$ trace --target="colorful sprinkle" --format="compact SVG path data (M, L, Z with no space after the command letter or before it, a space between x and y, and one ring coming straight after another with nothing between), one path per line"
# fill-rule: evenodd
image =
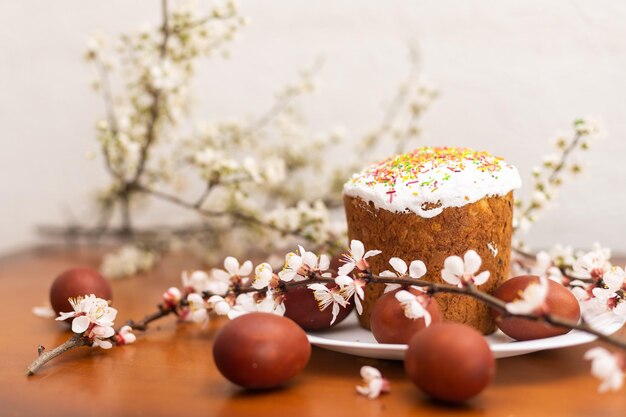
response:
M467 148L445 147L423 147L410 152L390 158L365 170L362 174L352 179L353 183L365 180L367 185L372 186L379 184L386 186L389 190L390 202L392 202L396 187L403 185L407 186L418 183L422 187L428 187L432 193L437 190L442 184L437 181L434 174L440 173L442 169L449 170L442 177L438 176L441 181L449 181L455 173L462 172L467 165L473 165L478 171L488 173L497 179L497 175L504 165L502 158L496 157L487 152L477 151Z

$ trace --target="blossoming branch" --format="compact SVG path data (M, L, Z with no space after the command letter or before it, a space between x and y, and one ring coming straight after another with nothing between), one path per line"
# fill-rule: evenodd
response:
M122 34L113 41L99 37L90 41L85 58L95 68L97 77L91 85L102 94L106 116L96 122L96 133L101 156L110 181L98 194L98 219L95 225L80 224L42 229L44 233L69 239L113 239L127 244L105 257L101 269L105 276L116 278L150 269L158 261L160 253L174 247L201 254L211 263L217 262L218 248L240 255L251 249L241 242L254 241L256 247L284 247L303 240L316 249L337 252L345 229L332 220L331 210L340 204L340 184L355 167L379 157L379 151L390 142L400 149L419 136L421 118L438 94L420 78L418 55L411 50L409 73L377 125L358 139L363 144L352 159L329 163L328 155L347 139L338 127L326 132L312 132L298 106L300 101L315 90L321 60L279 91L269 109L251 121L234 118L226 120L195 121L188 118L193 102L190 88L200 59L216 56L229 57L232 42L248 22L234 1L218 1L215 6L203 12L184 2L161 0L161 24ZM138 227L135 220L147 201L171 204L197 218L185 224ZM319 186L311 187L309 178L317 177ZM196 187L194 198L187 198ZM196 126L190 133L188 125Z
M418 259L408 263L400 258L390 258L391 269L378 275L372 273L367 259L380 254L378 250L366 250L360 241L352 240L349 252L342 257L344 264L337 272L330 270L330 259L325 255L318 255L300 246L297 252L287 253L283 269L275 273L270 263L261 263L254 268L250 260L241 264L233 257L226 257L223 269L216 268L208 272L183 273L183 290L173 287L164 292L158 311L137 322L131 321L117 332L111 330L116 312L103 301L92 296L71 302L74 312L64 313L58 319L73 318L72 327L75 335L65 344L49 353L40 352L40 356L29 368L29 374L33 373L49 360L71 348L88 345L108 348L115 344L131 343L135 340L132 330L147 330L150 323L168 315L176 315L180 321L204 323L209 319L209 313L227 316L232 319L250 312L266 312L281 315L285 313L284 302L292 288L307 286L318 304L320 310L332 309L331 323L335 321L341 308L353 302L359 314L364 296L363 289L367 283L386 283L387 291L400 290L395 295L407 318L415 320L422 318L429 326L430 316L426 308L432 296L440 292L476 298L498 312L503 316L544 322L554 326L586 332L626 351L626 341L611 336L593 327L592 317L600 313L612 314L623 322L626 318L624 290L626 286L626 274L622 268L610 265L598 249L578 257L574 262L574 270L584 281L569 283L575 292L586 294L579 296L589 323L572 321L552 314L547 304L549 278L546 273L552 266L541 272L538 282L529 284L514 301L506 302L479 289L489 278L489 271L480 271L482 260L475 251L469 250L461 257L454 254L445 260L441 276L445 284L422 280L428 267ZM615 372L624 372L621 368L609 372L597 371L605 365L596 365L594 373L612 379L608 386L616 389ZM590 354L586 356L593 360L606 360L608 354ZM418 289L417 294L408 289ZM623 363L616 359L615 364Z

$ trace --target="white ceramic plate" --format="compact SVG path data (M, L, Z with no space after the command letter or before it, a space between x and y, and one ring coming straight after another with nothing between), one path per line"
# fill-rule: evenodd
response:
M352 314L342 322L329 330L308 333L308 337L311 344L330 350L365 357L383 359L403 360L407 345L377 343L371 332L360 327L355 314ZM498 330L498 331L486 338L496 358L502 358L520 355L542 350L553 349L578 345L594 341L597 337L580 331L574 330L564 335L549 338L527 341L515 341ZM623 322L614 320L609 315L594 321L594 326L606 334L611 334L622 328Z

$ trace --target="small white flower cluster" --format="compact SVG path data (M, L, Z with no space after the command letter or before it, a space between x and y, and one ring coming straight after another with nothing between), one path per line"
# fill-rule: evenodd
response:
M83 297L73 298L69 300L74 311L61 313L55 320L63 321L71 318L72 322L71 327L73 332L89 339L94 347L98 346L104 349L108 349L113 346L112 339L118 344L129 344L134 342L136 338L129 326L123 326L117 334L113 327L115 318L117 314L117 310L109 306L108 301L96 297L92 294Z
M311 204L301 199L294 207L285 207L280 205L266 214L266 218L268 223L282 230L289 231L298 231L298 234L315 243L320 244L329 240L332 234L332 226L330 220L330 213L323 201L317 200Z
M341 307L345 307L352 298L359 315L361 314L366 280L362 277L362 273L370 273L367 258L381 254L380 250L370 250L366 252L363 243L357 240L352 240L350 250L343 258L344 265L338 269L338 275L334 280L338 287L332 289L320 284L310 284L309 288L314 290L314 295L322 311L332 304L333 312L332 325ZM444 268L441 273L443 278L447 283L461 287L472 285L482 285L488 280L489 274L488 270L476 275L482 262L479 255L473 250L468 250L463 259L457 256L449 256L444 263ZM426 308L431 298L420 286L409 286L415 291L400 290L394 295L403 308L406 317L414 320L423 318L427 327L431 323L431 315ZM397 277L419 279L427 273L426 265L420 260L413 260L409 265L402 259L394 257L388 260L394 271L383 271L379 276L392 278ZM387 284L385 292L396 290L403 287L398 284ZM358 273L352 277L348 276L356 269Z
M611 313L615 321L626 321L626 273L622 267L613 265L610 261L611 254L610 249L595 243L589 252L575 251L570 247L557 244L551 250L539 252L536 256L535 262L528 267L521 258L514 259L513 275L530 274L553 280L570 288L581 304L582 313L586 320L593 324L593 318L606 313Z
M179 2L162 11L165 18L161 25L154 27L144 27L137 31L122 34L109 45L102 37L89 40L84 58L96 68L97 78L92 84L96 89L101 91L106 105L106 117L96 123L97 138L100 144L105 161L113 181L107 192L110 199L121 198L128 183L132 184L145 175L152 181L172 179L171 164L165 163L175 153L172 129L182 121L190 106L190 84L195 71L197 58L217 53L228 54L227 46L237 33L246 23L246 19L240 16L236 4L231 0L215 7L208 16L201 16L186 2Z
M380 394L390 392L390 384L388 380L384 378L379 370L370 366L362 366L360 372L362 383L356 386L356 390L359 394L367 397L371 399L379 398Z
M521 256L513 259L512 275L530 274L553 280L570 288L581 304L582 313L586 320L593 324L594 318L605 313L611 313L615 321L626 321L626 273L623 268L613 265L610 261L610 249L595 243L590 251L574 251L571 247L558 244L548 251L542 251L537 254L533 264L528 266Z
M256 311L272 313L280 315L284 315L284 307L281 296L273 291L270 282L275 275L269 265L265 263L258 265L255 269L255 276L252 278L253 266L251 261L245 261L242 265L235 257L227 257L224 261L224 269L215 268L208 272L196 271L190 274L184 271L182 277L183 291L175 287L169 288L162 296L165 308L178 309L178 316L181 321L200 323L205 324L209 319L209 312L213 312L219 315L226 315L231 319L243 314ZM250 291L237 294L232 290L236 287L242 289L266 289L265 293ZM258 285L257 281L262 281L264 285Z
M575 119L572 127L572 131L566 134L560 134L555 141L555 152L542 157L542 164L533 168L532 172L533 178L533 194L529 202L517 199L515 203L516 209L514 220L514 229L525 233L537 219L538 213L542 210L549 207L551 202L555 200L557 190L562 184L567 173L576 175L582 171L582 163L571 159L577 157L579 153L587 150L592 142L600 136L599 124L591 118ZM517 246L522 247L523 243L518 241Z
M100 267L100 272L106 277L112 279L117 279L126 277L152 269L158 258L155 252L141 248L135 245L128 244L123 246L115 252L108 253L104 257Z
M610 390L617 391L621 389L624 381L626 369L626 356L622 353L613 353L601 347L595 347L585 353L584 358L592 361L592 367L591 371L592 375L602 381L598 389L601 394Z
M603 251L596 249L577 258L573 266L573 274L576 279L571 282L572 290L581 303L583 315L590 320L592 316L607 312L612 312L616 320L626 321L626 273L623 268L611 264Z

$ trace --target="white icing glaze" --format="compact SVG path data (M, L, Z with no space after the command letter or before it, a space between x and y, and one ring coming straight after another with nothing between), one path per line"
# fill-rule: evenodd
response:
M439 214L447 207L460 207L477 201L487 196L503 196L521 186L521 180L517 169L500 158L491 155L485 152L478 152L465 148L439 148L423 147L412 152L391 158L379 164L373 165L354 175L344 186L344 194L353 197L358 197L368 202L372 202L376 207L395 212L411 211L425 218L431 218Z

